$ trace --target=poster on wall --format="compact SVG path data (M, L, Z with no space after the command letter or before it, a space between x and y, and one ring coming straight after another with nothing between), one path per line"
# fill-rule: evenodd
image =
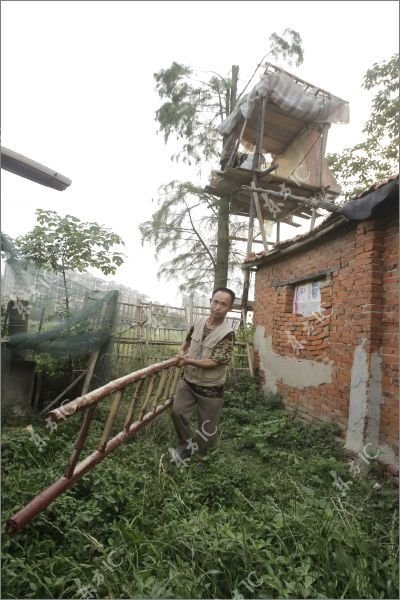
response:
M309 316L320 310L320 303L321 299L320 294L320 281L313 281L311 282L303 283L296 286L295 285L293 301L293 313L305 316Z

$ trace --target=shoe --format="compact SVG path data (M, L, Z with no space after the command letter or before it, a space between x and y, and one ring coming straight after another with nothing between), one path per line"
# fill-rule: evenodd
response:
M192 454L191 450L183 447L179 447L174 450L174 451L177 456L181 459L184 460L191 457L193 455Z

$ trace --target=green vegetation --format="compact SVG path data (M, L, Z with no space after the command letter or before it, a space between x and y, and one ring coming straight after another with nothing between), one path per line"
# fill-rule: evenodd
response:
M68 215L62 217L52 210L36 209L36 216L38 224L26 235L18 237L15 241L17 249L22 256L28 258L35 264L62 274L64 284L66 316L70 314L69 307L70 301L67 283L67 271L74 271L82 272L89 267L97 268L104 274L115 274L116 270L124 261L122 253L113 248L124 244L123 240L109 229L94 222L83 222L74 216Z
M365 74L362 87L366 90L375 93L372 99L371 114L363 129L365 136L363 140L355 145L345 149L339 154L328 154L328 165L342 187L346 200L361 192L376 182L384 180L398 172L399 154L399 123L398 119L399 105L399 54L395 54L379 64L375 63Z
M222 286L241 286L242 275L238 269L243 259L240 249L229 238L243 235L243 220L229 215L229 204L204 191L204 174L220 155L225 140L217 131L217 126L232 113L238 101L248 89L267 58L293 63L298 67L303 61L302 38L298 32L287 27L280 36L275 32L268 37L268 50L258 63L250 78L239 93L239 65L232 65L230 70L222 75L213 71L198 71L190 66L173 62L168 68L159 70L154 76L161 104L156 112L156 120L165 142L173 139L178 150L170 159L200 168L190 181L172 181L160 187L157 208L150 220L143 222L140 227L143 242L153 243L158 257L167 248L174 257L160 265L159 275L168 279L179 279L181 291L203 291Z
M337 443L335 425L303 425L282 411L276 394L265 399L251 379L238 381L226 395L219 447L210 457L206 469L198 471L194 458L186 468L177 468L170 460L168 449L175 443L169 414L164 415L132 441L113 454L14 537L3 536L3 598L80 598L89 589L99 598L349 598L397 598L398 525L396 488L384 479L374 488L378 474L365 479L353 478ZM49 437L48 445L40 453L24 428L5 428L3 434L3 521L62 473L80 420L77 415L50 435L39 423L33 423L36 432ZM331 472L351 484L345 496L335 486Z

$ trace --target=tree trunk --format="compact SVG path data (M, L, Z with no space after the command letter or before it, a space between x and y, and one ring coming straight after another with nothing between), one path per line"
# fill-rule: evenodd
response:
M65 296L66 316L67 319L69 319L70 315L69 301L67 285L66 276L64 268L62 268L63 283L64 287Z
M228 278L229 254L230 245L229 238L229 203L228 198L221 198L219 203L218 216L218 224L217 251L215 272L214 289L218 287L226 287Z
M217 249L216 265L215 270L214 289L217 287L226 287L228 279L229 253L230 248L229 235L229 202L227 198L221 198L219 203L218 216ZM237 93L237 89L239 70L239 65L232 65L232 73L229 108L230 113L235 108ZM223 146L226 141L224 137Z
M66 276L64 266L62 269L63 282L65 295L66 317L68 337L70 337L71 332L70 327L70 308ZM69 374L72 376L73 367L72 356L68 352L67 359L67 365Z
M234 110L236 103L237 93L237 89L239 70L239 66L237 65L233 65L232 68L232 77L230 94L229 113L229 114Z

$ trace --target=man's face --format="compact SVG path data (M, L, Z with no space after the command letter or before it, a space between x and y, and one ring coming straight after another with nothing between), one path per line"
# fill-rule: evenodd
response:
M217 319L224 318L227 313L228 313L232 306L232 300L230 294L225 292L219 291L214 294L211 300L210 306L211 308L211 312Z

